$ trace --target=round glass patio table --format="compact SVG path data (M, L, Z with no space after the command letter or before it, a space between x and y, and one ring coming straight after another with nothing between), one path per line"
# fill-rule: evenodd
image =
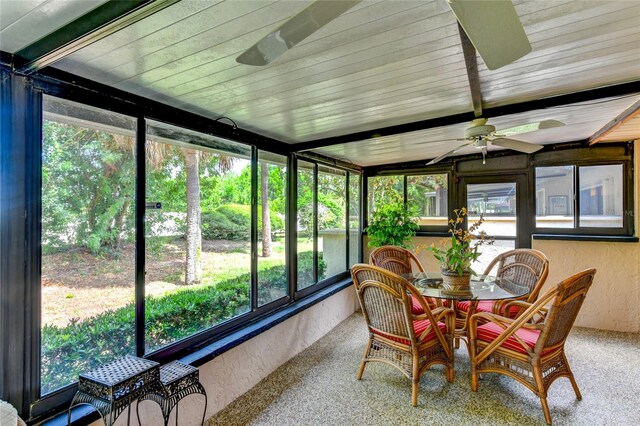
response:
M470 301L499 300L517 298L527 295L531 289L527 286L521 285L505 278L498 277L487 275L472 275L469 291L456 291L443 284L442 276L440 273L426 272L417 272L419 273L403 274L402 276L413 284L425 297L429 297L460 301Z
M446 299L450 301L447 305L451 305L456 315L456 328L454 333L455 341L455 348L459 347L459 341L463 340L468 345L468 333L470 317L475 313L476 306L478 301L493 301L517 298L527 295L531 290L528 286L521 285L505 278L486 275L472 275L469 290L465 291L456 291L443 284L441 273L423 272L405 274L401 275L413 284L424 296L439 299ZM471 301L466 314L462 316L458 314L458 305L459 301Z

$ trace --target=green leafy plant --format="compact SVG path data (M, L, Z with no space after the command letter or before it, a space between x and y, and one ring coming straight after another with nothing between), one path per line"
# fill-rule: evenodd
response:
M478 249L481 245L493 243L493 239L487 238L485 231L480 231L477 237L474 233L484 221L483 215L467 229L458 227L464 223L464 217L468 215L467 208L454 209L455 219L449 220L451 237L443 239L439 245L433 244L428 248L439 262L441 270L455 272L460 276L467 272L474 272L471 268L471 264L478 259L481 254ZM472 241L476 240L475 245Z
M391 245L403 247L407 247L415 234L419 227L414 216L402 202L395 202L381 206L375 211L369 225L366 229L369 241L368 243L369 247Z

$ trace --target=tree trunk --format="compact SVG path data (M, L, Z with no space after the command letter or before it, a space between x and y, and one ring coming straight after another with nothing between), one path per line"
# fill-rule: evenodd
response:
M200 225L201 221L200 198L199 165L199 152L194 150L184 149L186 167L187 213L186 221L187 225L186 234L186 264L185 283L188 285L199 283L202 277L201 256L201 229Z
M130 201L131 200L127 199L117 215L114 224L114 229L116 233L115 238L115 249L120 249L123 230L124 223L129 210L130 205Z
M261 165L261 194L262 216L262 257L269 257L271 254L271 232L270 215L268 191L268 167L266 163L262 162Z

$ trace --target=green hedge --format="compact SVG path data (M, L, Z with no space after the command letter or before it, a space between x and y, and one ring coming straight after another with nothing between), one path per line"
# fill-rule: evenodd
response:
M213 211L209 212L203 212L201 216L202 230L203 239L250 240L251 212L251 205L227 204L219 207ZM285 222L276 212L272 210L270 216L271 228L272 232L284 230ZM261 229L262 225L261 207L259 205L258 212L258 228Z
M107 311L82 321L73 321L65 327L46 325L42 327L42 392L46 393L76 380L78 374L121 356L135 353L135 305L131 304L121 308ZM163 346L234 317L250 309L250 274L244 274L211 286L183 289L158 297L147 297L146 302L146 341L154 344L150 350ZM271 293L284 294L288 292L285 267L281 265L259 271L260 287L258 297L261 303L267 303ZM312 252L300 253L299 269L306 274L312 274ZM319 258L319 274L323 274L326 269L326 263Z

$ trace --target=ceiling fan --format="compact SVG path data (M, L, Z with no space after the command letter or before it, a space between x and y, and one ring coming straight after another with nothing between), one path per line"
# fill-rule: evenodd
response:
M446 0L461 26L489 69L493 70L513 62L531 51L531 46L514 7L511 1L463 0ZM270 63L320 28L361 2L363 0L317 0L292 17L277 29L264 37L236 58L237 63L256 66L263 66Z
M542 149L541 145L526 142L506 137L513 135L532 132L539 130L563 126L565 124L556 120L546 120L527 124L497 131L494 126L486 124L488 119L483 118L479 118L472 121L472 125L465 130L465 138L456 140L468 142L446 153L439 156L427 163L427 165L432 165L468 146L474 146L482 151L484 161L488 144L530 154Z

